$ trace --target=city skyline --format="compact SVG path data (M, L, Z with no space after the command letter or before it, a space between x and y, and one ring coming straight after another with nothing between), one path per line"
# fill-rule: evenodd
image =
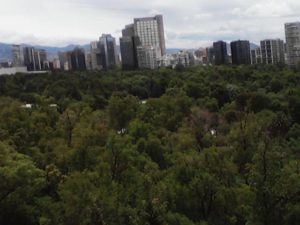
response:
M277 0L249 1L230 0L223 4L215 0L208 2L200 0L178 0L154 1L150 2L131 0L124 1L114 0L109 2L101 0L78 0L74 1L66 0L61 1L55 0L50 2L31 0L24 2L12 0L5 3L5 7L0 8L0 18L3 22L0 26L0 42L9 43L25 43L37 45L62 46L70 44L86 44L92 41L102 33L110 33L118 39L125 24L129 24L133 18L163 14L164 18L167 48L193 48L209 46L213 41L220 40L228 41L242 39L246 39L257 44L263 39L280 38L284 40L284 23L289 22L300 21L298 13L300 9L300 2L293 0L281 1Z

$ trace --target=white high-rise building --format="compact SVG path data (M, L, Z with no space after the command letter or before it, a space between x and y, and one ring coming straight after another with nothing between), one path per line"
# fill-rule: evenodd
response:
M285 63L284 50L284 43L282 40L278 39L265 39L267 40L262 40L260 43L261 47L261 51L262 63L265 64L272 64Z
M287 54L288 64L292 66L298 66L300 62L300 22L296 22L292 23L286 23L285 26L286 44Z
M13 65L13 66L17 67L22 66L24 66L24 55L22 46L18 45L13 45L12 48Z
M157 49L158 47L160 50L160 56L162 56L166 54L165 40L164 33L163 16L161 15L157 15L153 17L135 18L134 21L134 28L135 36L137 36L142 46L150 46Z
M145 68L154 69L159 66L159 62L163 57L166 53L165 41L164 32L163 19L162 15L157 15L153 17L135 18L133 26L134 32L134 37L136 37L137 51L137 59L139 68Z

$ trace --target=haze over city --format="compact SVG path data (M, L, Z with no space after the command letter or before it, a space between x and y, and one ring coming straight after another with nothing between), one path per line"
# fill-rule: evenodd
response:
M250 1L234 0L223 1L213 0L209 1L201 0L169 0L159 1L129 0L125 1L119 0L106 1L102 0L59 0L45 1L29 0L25 1L11 0L3 3L4 7L0 7L0 42L11 43L26 43L38 45L64 46L70 44L85 44L97 39L101 33L110 33L119 38L124 25L131 23L132 18L160 14L164 15L166 42L167 48L189 48L204 47L216 40L225 40L248 39L255 43L266 38L279 38L284 39L284 23L288 21L299 21L300 1L296 0L259 0Z

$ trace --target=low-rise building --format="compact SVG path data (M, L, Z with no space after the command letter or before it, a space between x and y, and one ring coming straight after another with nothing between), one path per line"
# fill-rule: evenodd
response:
M0 75L14 75L18 73L28 73L27 68L25 67L11 67L7 68L0 68Z

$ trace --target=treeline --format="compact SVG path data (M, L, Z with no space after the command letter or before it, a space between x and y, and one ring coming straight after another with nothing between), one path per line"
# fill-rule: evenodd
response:
M298 225L300 220L300 72L277 66L203 67L199 66L188 69L122 72L117 70L108 72L83 72L64 74L1 76L0 81L0 224L7 225L291 225Z

